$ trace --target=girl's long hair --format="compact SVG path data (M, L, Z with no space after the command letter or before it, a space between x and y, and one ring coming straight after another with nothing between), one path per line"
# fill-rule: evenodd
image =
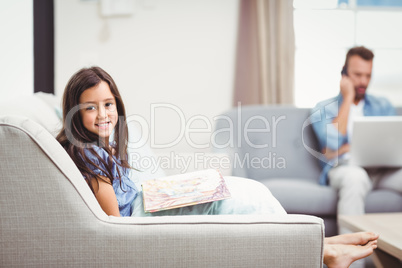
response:
M96 178L96 183L101 178L85 164L89 163L105 173L112 184L114 179L111 168L113 154L111 149L102 142L97 135L87 130L84 126L82 122L79 110L79 100L82 93L86 90L97 85L103 81L109 85L111 92L115 98L118 115L118 121L115 127L114 132L113 144L115 145L114 154L120 160L120 164L116 163L125 168L131 168L128 162L127 150L128 138L128 132L126 122L126 117L124 105L121 96L115 83L109 74L99 67L92 67L88 68L84 68L75 73L70 79L65 88L63 96L63 125L62 129L56 138L70 156L86 180L92 191L95 195L91 180ZM93 144L104 149L109 155L107 161L101 158L92 147ZM84 149L88 150L104 165L105 169L90 160L85 153ZM121 176L119 169L117 169L118 173L120 180Z

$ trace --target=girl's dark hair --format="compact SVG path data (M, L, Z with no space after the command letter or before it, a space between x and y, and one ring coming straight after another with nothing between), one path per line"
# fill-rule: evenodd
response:
M115 144L114 153L120 160L120 166L127 168L131 168L128 162L127 155L128 132L127 130L125 110L121 96L115 83L110 75L105 71L99 67L82 68L72 76L66 85L63 96L63 125L62 129L56 138L70 156L88 183L94 193L91 180L95 178L97 182L101 178L85 164L89 163L105 173L112 184L114 179L111 169L113 151L101 141L97 135L87 130L83 124L78 107L81 94L86 90L97 85L103 81L107 83L115 99L118 116L118 121L115 127L113 143ZM91 146L94 144L102 148L110 155L107 162L99 156ZM84 152L84 149L88 150L102 163L106 170L89 159ZM120 178L121 177L119 169L117 169Z

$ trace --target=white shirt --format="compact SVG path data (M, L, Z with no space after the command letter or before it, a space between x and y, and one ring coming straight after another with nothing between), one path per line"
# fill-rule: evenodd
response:
M361 100L356 106L354 103L351 105L348 117L347 132L349 142L350 142L352 137L353 131L353 126L354 120L358 117L363 117L364 115L363 110L365 101L363 100Z
M365 115L364 114L363 110L365 101L364 100L360 100L358 104L356 106L354 103L351 105L348 117L347 130L348 141L351 142L352 137L353 133L353 125L354 121L357 117L361 117ZM341 156L341 159L348 160L350 157L350 153L348 152Z

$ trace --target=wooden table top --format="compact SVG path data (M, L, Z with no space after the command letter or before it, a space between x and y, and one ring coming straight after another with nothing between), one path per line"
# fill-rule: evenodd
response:
M402 260L402 213L374 213L376 214L352 215L340 215L338 220L340 225L349 229L356 232L365 231L369 231L380 234L378 241L378 248L399 259Z

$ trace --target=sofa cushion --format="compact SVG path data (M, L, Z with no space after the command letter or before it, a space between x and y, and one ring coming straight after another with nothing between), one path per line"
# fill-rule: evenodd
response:
M398 212L402 212L402 195L395 191L379 189L374 191L370 192L366 198L366 208L365 206L366 213L377 213Z
M337 192L330 187L319 185L317 183L301 180L298 178L291 179L287 178L271 179L259 180L269 188L272 193L282 205L288 213L300 213L318 216L328 216L336 214L337 206Z
M13 115L27 117L43 126L47 130L54 136L56 136L60 130L62 125L60 120L56 113L55 107L53 107L36 94L27 96L23 96L16 98L11 99L6 102L2 102L0 105L0 115Z
M61 98L49 93L40 92L36 92L34 95L34 96L39 98L48 104L55 112L60 121L62 120L62 102Z
M136 185L138 189L141 189L142 182L146 180L153 179L165 176L165 173L159 165L158 159L151 149L147 141L146 143L147 137L143 137L143 134L134 122L127 121L128 128L129 134L129 142L127 146L128 159L131 166L137 170L131 170L130 174L130 178Z

